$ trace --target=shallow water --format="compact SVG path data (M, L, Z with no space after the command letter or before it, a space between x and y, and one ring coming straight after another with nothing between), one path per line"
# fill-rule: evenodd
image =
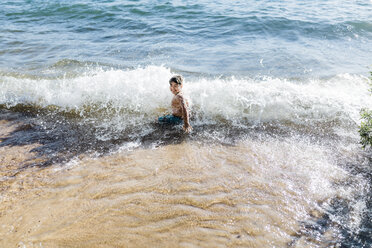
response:
M369 163L358 146L350 147L340 144L337 149L300 137L274 137L264 134L242 140L233 145L211 144L190 141L177 144L163 145L146 149L128 145L113 153L104 155L84 154L66 163L56 163L47 167L42 166L47 157L42 157L35 153L40 144L5 146L1 148L2 163L0 232L3 238L1 242L2 246L49 247L214 247L345 247L355 245L365 246L369 243L368 198L370 191L369 180L363 170L369 171ZM19 118L2 124L3 138L25 126ZM8 117L18 117L8 112ZM350 166L357 160L360 164Z
M154 246L159 247L224 247L229 246L240 247L327 247L337 244L340 233L335 219L323 226L316 223L326 215L335 195L343 198L345 194L358 195L354 186L361 187L364 183L362 178L353 179L352 183L335 188L334 185L350 179L350 174L335 164L332 152L321 146L306 144L299 145L290 140L277 141L269 140L247 140L235 146L203 145L194 143L164 146L157 149L142 149L105 156L101 158L82 158L62 166L55 166L41 170L36 168L29 172L19 174L9 186L2 209L6 214L2 216L1 232L6 234L2 244L51 247L113 247L117 246L144 247ZM362 214L357 201L349 206L355 208L350 214L350 225L359 226Z

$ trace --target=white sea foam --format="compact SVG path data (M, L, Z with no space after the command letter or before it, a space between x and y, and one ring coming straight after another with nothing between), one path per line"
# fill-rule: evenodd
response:
M337 76L328 80L313 80L306 82L295 82L285 79L271 78L267 77L260 80L247 79L243 80L234 79L226 80L209 80L203 79L197 82L192 82L186 86L194 102L206 116L219 115L223 116L228 119L237 117L260 121L275 120L286 120L301 121L305 122L311 119L316 120L324 120L333 119L337 117L358 121L359 117L359 110L364 107L368 107L372 105L368 90L368 80L362 77L345 74Z
M238 79L233 77L228 79L214 78L200 78L186 79L184 90L192 105L192 111L196 123L215 123L228 121L236 125L274 121L289 122L302 125L312 124L318 122L359 123L359 110L365 107L372 107L372 101L368 90L370 86L368 78L357 75L342 74L328 79L316 79L303 81L265 77L259 79L243 78ZM149 66L130 70L94 70L74 78L44 79L36 79L5 76L0 76L0 103L10 107L20 104L33 105L41 107L55 106L64 111L75 111L83 116L90 112L105 113L112 113L105 117L113 121L117 118L128 123L147 123L162 114L170 111L170 103L172 95L168 88L168 80L173 74L170 69L160 66Z
M1 78L0 103L5 104L10 107L19 104L34 104L43 107L54 105L59 107L64 110L78 110L87 105L100 105L99 108L104 108L110 106L114 108L118 107L127 108L133 111L140 111L145 112L160 104L167 93L167 78L171 75L168 69L161 67L155 67L151 66L149 67L126 71L118 70L108 70L110 71L96 70L72 79L66 78L50 80L46 79L37 80L24 78L21 79L7 76Z

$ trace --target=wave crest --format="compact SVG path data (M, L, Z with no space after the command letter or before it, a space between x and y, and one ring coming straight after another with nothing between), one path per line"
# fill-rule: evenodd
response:
M300 80L283 79L267 77L254 78L217 78L195 77L185 81L184 90L192 105L192 121L198 125L227 123L236 126L249 125L266 122L272 122L289 123L297 125L312 126L321 123L338 127L346 127L358 123L360 109L372 106L368 90L369 86L369 80L363 76L345 74L326 79ZM0 74L0 104L6 108L16 108L20 111L31 110L38 112L42 111L53 112L86 118L104 119L109 122L115 119L122 125L126 123L146 124L153 121L157 117L170 111L170 103L172 96L168 88L168 80L173 74L171 70L162 66L149 66L129 70L109 69L111 70L95 69L72 78L37 79L33 78L14 77L9 75Z

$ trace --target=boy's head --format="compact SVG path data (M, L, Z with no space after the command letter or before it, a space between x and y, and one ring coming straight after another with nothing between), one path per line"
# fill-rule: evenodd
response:
M176 95L177 94L181 91L183 84L183 78L179 75L175 75L177 76L173 76L169 81L170 87L170 91L174 94Z
M179 75L175 75L177 76L174 76L169 80L170 86L173 81L175 83L181 85L183 84L183 78Z

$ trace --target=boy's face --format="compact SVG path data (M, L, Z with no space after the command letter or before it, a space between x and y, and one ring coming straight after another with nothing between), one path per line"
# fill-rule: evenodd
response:
M171 82L170 86L170 90L174 95L178 94L181 90L182 89L182 85L172 82Z

